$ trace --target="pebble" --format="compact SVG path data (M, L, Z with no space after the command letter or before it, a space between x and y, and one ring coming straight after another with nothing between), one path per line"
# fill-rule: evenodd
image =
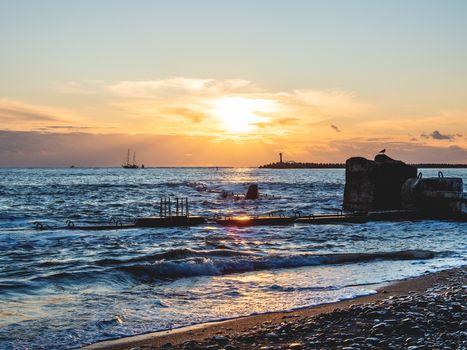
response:
M224 342L226 343L230 340L227 337L223 336L215 336L211 339L217 342L223 343Z
M238 350L238 348L234 346L229 344L230 345L226 345L224 348L224 350Z
M278 335L276 333L272 332L268 333L267 332L266 337L269 339L277 339L278 337Z

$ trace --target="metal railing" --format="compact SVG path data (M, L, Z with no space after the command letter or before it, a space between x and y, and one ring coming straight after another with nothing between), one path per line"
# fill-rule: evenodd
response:
M170 197L160 197L159 216L161 217L165 217L180 216L189 217L189 206L188 197L181 198L177 197L172 200ZM174 205L174 208L171 206Z

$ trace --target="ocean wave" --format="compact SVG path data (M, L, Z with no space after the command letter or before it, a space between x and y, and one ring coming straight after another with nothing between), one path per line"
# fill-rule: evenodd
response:
M294 292L298 291L302 292L319 291L329 291L338 290L343 287L334 286L312 287L307 286L307 287L288 286L284 286L275 284L272 285L267 288L269 289L278 292Z
M39 288L49 283L56 283L62 285L89 283L96 279L105 279L109 282L128 283L130 279L146 282L195 276L212 276L268 269L285 268L368 260L379 258L425 258L429 256L417 251L412 252L361 254L316 255L306 254L285 256L281 255L264 255L253 252L218 249L203 251L185 248L183 249L173 249L163 253L151 254L136 258L126 259L106 259L93 262L80 260L63 262L64 266L75 265L73 270L65 271L55 269L63 265L58 261L46 261L37 265L42 268L55 268L51 270L47 270L31 279L28 284L7 282L1 285L2 289L18 292ZM96 269L96 265L104 266L104 269Z
M165 252L157 253L152 253L127 259L111 259L107 258L95 261L95 265L103 266L120 265L122 264L142 262L150 262L180 260L191 258L214 257L228 257L241 256L258 255L260 254L248 251L241 251L230 249L197 250L189 248L179 248L177 249L171 249Z
M187 186L193 188L199 192L204 192L208 190L208 186L206 183L202 182L189 182L189 181L185 183L186 185Z
M1 282L0 283L0 291L4 291L11 290L29 288L30 286L28 283L15 281L3 281Z
M433 258L436 254L435 252L426 250L405 250L405 251L362 253L326 254L320 255L312 254L282 255L271 255L261 256L254 254L249 254L225 256L209 256L181 259L173 261L163 260L156 261L151 264L138 264L122 266L116 268L127 273L140 280L147 281L158 279L170 279L195 276L212 276L261 270L289 268L333 264L340 264L366 262L377 260L420 260Z

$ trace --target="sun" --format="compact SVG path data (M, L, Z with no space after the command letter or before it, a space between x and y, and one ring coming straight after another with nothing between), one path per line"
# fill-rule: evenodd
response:
M252 131L261 123L266 121L266 118L260 114L270 111L272 106L270 101L262 99L255 99L240 97L224 97L215 101L213 107L212 114L220 120L224 129L229 132L234 133L247 133Z

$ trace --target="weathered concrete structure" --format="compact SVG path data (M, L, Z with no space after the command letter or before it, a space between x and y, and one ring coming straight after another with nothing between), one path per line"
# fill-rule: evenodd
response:
M210 218L189 215L188 198L161 197L160 201L159 216L138 218L132 223L124 223L118 219L112 219L110 223L91 226L77 226L70 220L66 220L66 227L50 227L47 223L33 222L37 230L67 229L78 230L108 230L138 228L175 227L185 227L208 224L243 227L254 226L308 224L318 225L364 223L373 221L428 220L451 220L467 222L467 193L463 192L463 178L444 177L441 171L436 178L423 178L421 174L417 177L417 169L400 161L394 160L383 154L378 154L373 161L360 157L349 158L346 163L346 180L344 194L344 209L354 211L350 213L338 210L336 214L313 214L303 215L296 212L291 216L276 215L250 216L217 216ZM259 193L257 184L251 184L244 199L259 199ZM222 197L233 196L238 200L243 196L222 192Z
M360 211L385 210L393 210L401 208L401 189L406 180L410 178L416 178L417 174L417 169L401 161L395 160L383 154L378 154L373 161L360 157L355 157L349 158L346 162L346 180L344 194L344 201L343 206L345 210Z
M463 183L462 178L448 177L445 178L440 171L438 178L423 178L420 176L417 178L407 180L404 184L401 191L402 208L408 210L416 209L424 212L440 214L440 215L452 213L466 213L467 193L463 193Z

